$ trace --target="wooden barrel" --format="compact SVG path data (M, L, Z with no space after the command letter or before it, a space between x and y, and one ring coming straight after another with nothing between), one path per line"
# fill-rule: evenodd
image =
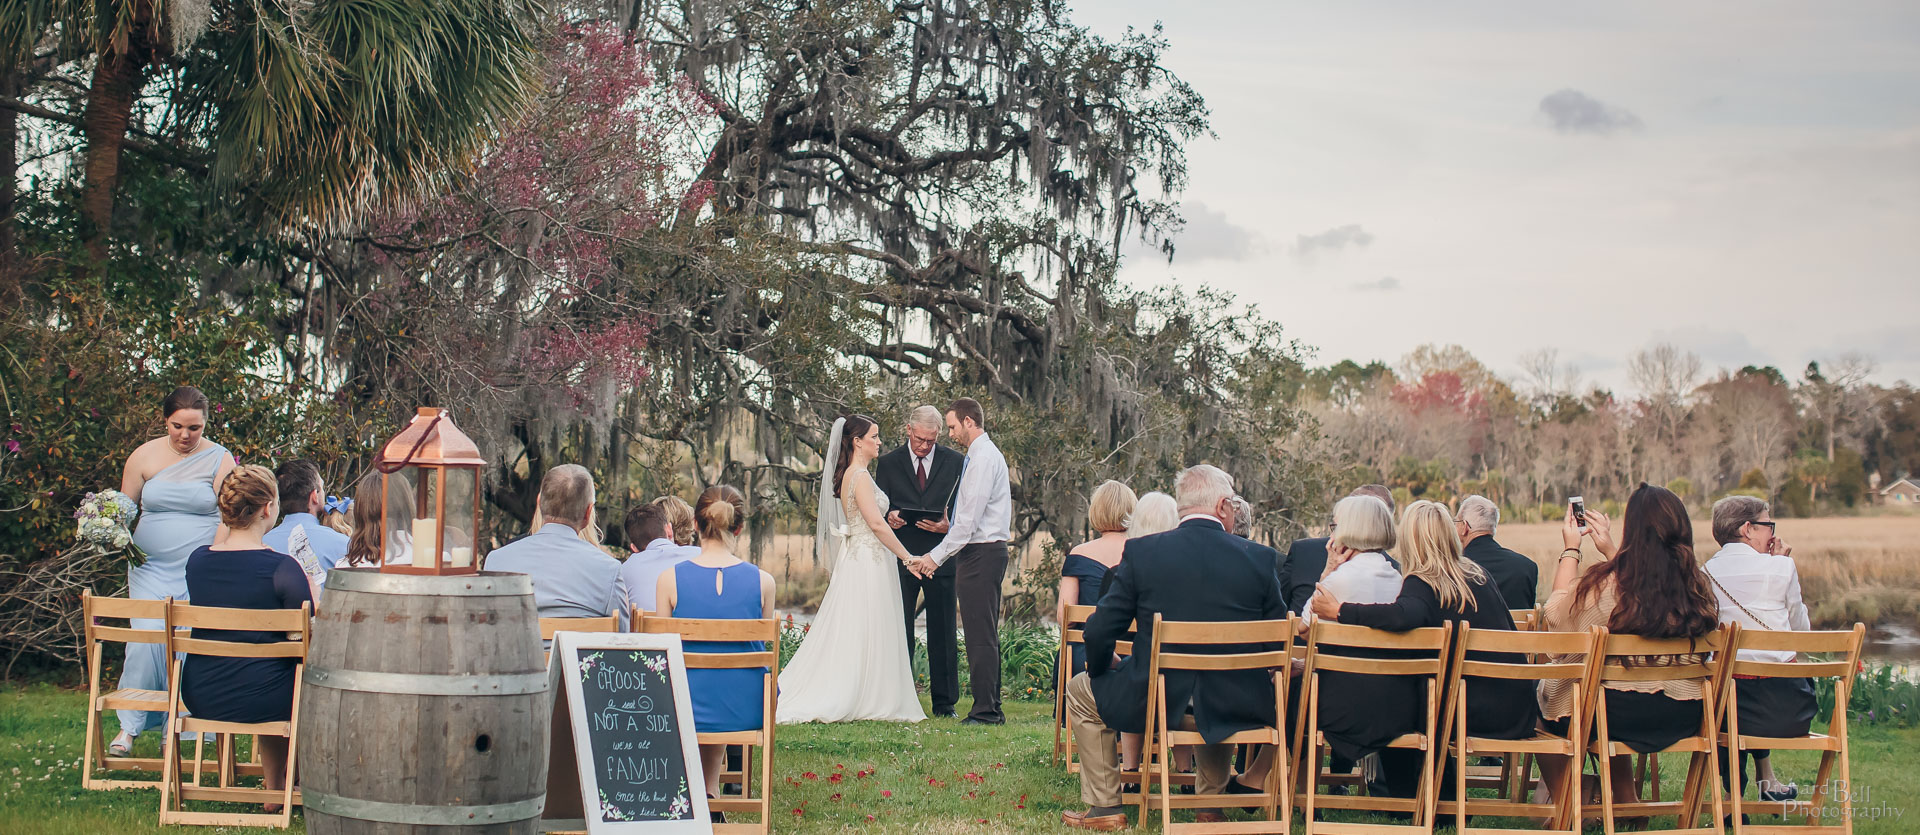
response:
M492 572L460 576L405 575L342 567L329 572L301 685L297 758L307 828L314 833L536 833L544 806L548 767L551 700L531 579L523 574Z

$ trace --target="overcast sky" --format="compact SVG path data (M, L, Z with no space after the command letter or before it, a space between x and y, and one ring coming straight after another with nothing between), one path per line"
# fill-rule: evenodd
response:
M1166 63L1207 98L1218 137L1189 147L1192 182L1182 199L1188 224L1172 264L1144 253L1129 256L1122 273L1131 282L1216 286L1255 304L1316 351L1313 363L1396 358L1421 343L1461 343L1499 372L1514 374L1525 352L1550 346L1581 367L1588 381L1625 389L1625 357L1640 347L1666 339L1700 354L1709 368L1773 363L1795 377L1807 362L1855 349L1877 359L1879 381L1920 380L1920 2L1821 3L1253 2L1081 0L1073 16L1106 37L1162 21L1172 45Z

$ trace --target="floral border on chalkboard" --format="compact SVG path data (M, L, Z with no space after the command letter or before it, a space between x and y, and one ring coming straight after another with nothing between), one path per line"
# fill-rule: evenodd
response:
M656 652L650 653L636 652L632 654L633 660L639 660L650 670L654 672L663 684L668 683L668 661L667 654L663 652Z
M608 798L603 788L600 792L600 812L602 821L630 821L634 819L630 814Z
M602 655L602 652L594 652L590 654L579 658L581 681L583 684L591 680L591 676L593 668L599 661Z
M666 812L662 815L663 819L683 819L691 816L691 807L686 778L683 776L680 781L678 796L673 800Z

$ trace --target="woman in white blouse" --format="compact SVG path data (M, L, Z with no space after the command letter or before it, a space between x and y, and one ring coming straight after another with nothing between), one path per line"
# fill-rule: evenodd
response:
M1358 495L1345 498L1335 505L1333 526L1327 545L1327 558L1319 585L1343 603L1390 603L1397 600L1403 577L1386 554L1396 543L1397 534L1391 508L1373 496ZM1313 602L1322 595L1317 591L1309 600L1299 629L1304 633L1313 620Z
M1352 764L1403 733L1417 730L1424 706L1417 678L1330 672L1321 674L1319 724L1332 751L1331 766L1336 772L1350 769ZM1403 577L1385 553L1397 544L1398 533L1392 510L1380 499L1367 495L1352 495L1335 504L1333 524L1327 544L1327 560L1315 593L1310 597L1299 630L1304 634L1313 620L1313 602L1327 594L1343 603L1393 603L1399 595ZM1256 791L1271 766L1274 748L1265 746L1228 790L1235 793ZM1298 700L1306 685L1296 680L1289 700ZM1369 651L1340 649L1339 654L1368 655ZM1291 674L1301 676L1303 668L1297 660Z
M1790 546L1779 536L1767 502L1750 496L1730 496L1715 503L1712 516L1713 535L1722 548L1703 566L1719 604L1721 623L1739 622L1743 630L1803 631L1811 628ZM1800 737L1809 731L1816 709L1816 697L1809 679L1803 678L1736 679L1741 735ZM1753 758L1762 801L1795 800L1798 787L1776 783L1767 749L1741 752ZM1742 660L1787 663L1797 660L1793 651L1742 650ZM1723 754L1720 761L1723 783L1730 783L1731 759ZM1746 782L1744 759L1736 765L1741 773L1741 791Z

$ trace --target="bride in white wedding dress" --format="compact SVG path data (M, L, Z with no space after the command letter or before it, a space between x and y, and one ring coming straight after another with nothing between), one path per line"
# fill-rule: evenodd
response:
M799 650L780 672L776 719L781 724L870 720L916 722L925 718L913 681L905 635L901 627L904 618L896 563L912 558L885 521L889 500L876 486L867 468L879 453L880 435L874 419L856 415L835 421L822 480L816 554L833 575L818 612Z

